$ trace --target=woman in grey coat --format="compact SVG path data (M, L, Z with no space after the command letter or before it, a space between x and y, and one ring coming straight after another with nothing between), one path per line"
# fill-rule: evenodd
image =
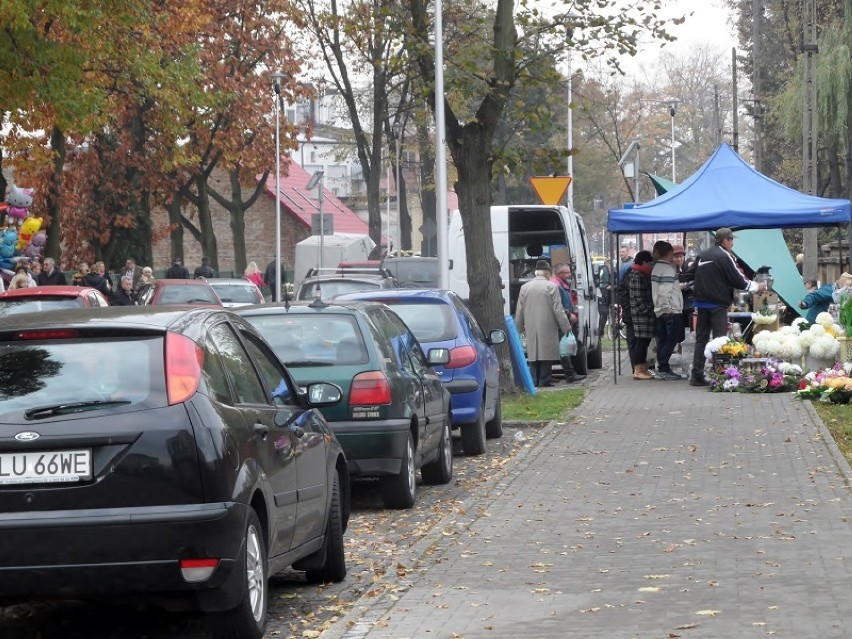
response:
M535 278L524 284L520 290L516 308L515 321L519 332L525 333L527 358L530 364L532 376L536 386L544 387L553 386L552 373L553 363L559 360L559 332L566 333L571 329L569 320L563 308L559 291L549 279L551 275L551 267L547 261L539 260L535 267Z

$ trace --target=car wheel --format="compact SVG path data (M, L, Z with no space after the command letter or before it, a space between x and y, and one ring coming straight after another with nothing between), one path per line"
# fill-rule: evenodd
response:
M234 567L241 572L243 580L243 599L235 609L209 615L211 634L218 639L237 637L249 639L260 639L264 635L267 622L268 596L267 554L259 520L256 514L252 509L247 522L244 543L244 561L242 565L238 565Z
M471 456L484 454L486 450L485 413L484 403L483 403L476 421L472 423L462 424L460 428L461 433L462 449L466 456Z
M501 394L498 388L494 415L492 419L486 423L486 438L491 439L501 438L503 434L502 421Z
M380 485L383 502L386 508L403 509L410 508L414 505L416 497L416 471L414 457L414 448L411 433L409 432L399 474L394 476L380 478Z
M452 438L451 433L451 415L447 414L442 430L438 458L421 468L421 474L425 483L434 485L441 484L445 484L451 481L453 473Z
M579 375L587 375L588 372L587 355L585 344L578 342L577 354L572 357L572 362L575 372Z
M316 584L335 582L340 582L345 578L346 572L343 532L343 519L341 502L339 474L335 471L324 543L320 551L324 556L324 566L320 569L306 571L306 578L309 583Z
M590 369L601 369L603 366L603 346L599 341L598 347L594 350L588 353L587 360L589 370Z

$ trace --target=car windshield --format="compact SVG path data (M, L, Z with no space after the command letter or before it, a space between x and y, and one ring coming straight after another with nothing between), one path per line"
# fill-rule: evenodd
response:
M426 288L438 288L440 285L440 274L437 260L421 260L413 258L402 258L397 260L385 262L385 268L391 271L396 278L404 286L416 286Z
M289 367L308 366L328 366L366 363L368 359L367 351L355 318L348 315L311 313L301 314L255 316L246 317L258 330L268 342L277 356Z
M382 300L392 308L407 325L419 342L436 342L455 339L457 335L457 324L453 310L447 303L411 303L392 300Z
M84 306L84 302L82 298L78 297L17 297L13 298L0 299L0 316L44 311L57 309L76 308Z
M220 304L220 300L216 296L215 292L209 286L191 285L182 285L181 284L164 286L157 302L159 304Z
M254 285L246 283L247 284L211 284L223 303L240 303L253 304L263 300L258 298L257 288Z
M352 280L333 280L307 283L303 284L299 291L298 300L312 300L318 288L321 289L321 295L323 300L329 300L341 294L366 290L380 289L380 281L372 281L356 280Z
M163 406L167 404L163 366L163 341L160 337L87 339L27 340L0 342L0 413L27 411L28 415L51 415L67 408L70 413L110 405L126 405Z

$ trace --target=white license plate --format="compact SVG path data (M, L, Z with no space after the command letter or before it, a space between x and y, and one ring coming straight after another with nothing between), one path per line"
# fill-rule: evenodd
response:
M92 469L91 450L87 449L77 450L32 452L0 453L0 485L38 483L73 482L90 479L92 475Z

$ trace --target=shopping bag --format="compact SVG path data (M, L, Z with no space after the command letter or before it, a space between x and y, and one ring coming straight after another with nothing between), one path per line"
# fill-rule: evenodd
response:
M569 331L560 339L559 348L560 357L570 357L576 355L577 351L577 343L573 332Z

